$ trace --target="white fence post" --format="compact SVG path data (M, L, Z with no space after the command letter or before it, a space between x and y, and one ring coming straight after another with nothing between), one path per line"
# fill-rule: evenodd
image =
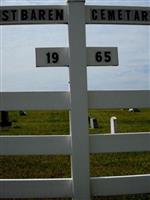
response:
M90 191L89 168L89 146L88 123L88 104L87 85L87 81L86 58L86 50L85 27L85 9L84 0L68 0L69 28L69 47L70 47L69 51L70 59L69 63L70 77L70 90L71 100L70 123L70 130L72 145L72 155L71 160L72 166L73 194L73 200L90 200Z
M110 119L110 124L111 134L113 134L117 133L117 118L114 116L113 115Z

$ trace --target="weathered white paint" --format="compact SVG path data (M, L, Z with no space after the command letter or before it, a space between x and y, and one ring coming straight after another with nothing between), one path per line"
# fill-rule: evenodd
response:
M111 134L113 134L117 133L117 117L113 116L110 118L110 130Z
M0 198L4 199L5 198L47 198L52 197L50 198L59 197L71 197L72 195L72 179L68 178L63 178L65 179L0 179Z
M38 136L31 135L27 136L23 135L25 136L0 136L0 155L72 155L71 140L71 136L67 135L68 136L60 136L62 135L54 136L42 136L36 135ZM97 134L91 135L89 136L90 148L89 152L92 153L99 153L122 152L144 152L142 151L149 152L150 150L150 132L144 133L146 132L142 132L140 133L122 133L113 135L107 134Z
M150 193L150 174L146 174L142 175L137 175L121 176L117 176L99 177L91 178L92 195L95 196L99 196L97 195L103 196L116 195L135 194L146 193Z
M0 155L70 155L71 153L71 136L65 136L59 135L52 136L28 135L30 136L25 135L27 136L0 136Z
M101 153L120 152L140 152L145 151L149 152L150 150L150 132L146 132L148 133L118 133L113 135L107 134L100 134L90 135L90 153Z
M69 197L73 197L72 185L73 183L72 179L68 178L64 179L0 179L0 188L2 188L0 191L0 198L46 198ZM150 191L150 174L146 174L142 175L138 175L118 176L98 177L94 177L90 179L91 189L92 196L99 196L97 195L104 196L113 195L132 194L149 193Z
M68 26L69 34L69 50L70 60L69 64L70 86L71 107L70 112L70 129L72 148L72 154L71 159L72 167L71 165L73 184L73 200L82 200L84 199L89 200L90 198L89 170L89 147L88 124L88 104L87 83L86 60L86 49L85 26L85 9L84 2L79 2L75 0L75 1L68 2L68 11L69 15L68 22L69 28Z
M69 109L70 103L69 93L67 92L0 92L0 111L4 110L4 111L23 110L62 110Z
M70 93L68 92L0 92L0 111L5 110L5 111L14 110L67 110L71 108L70 101ZM149 108L150 106L150 91L148 90L133 90L129 91L89 91L88 94L88 105L89 109L98 108L130 108L128 107Z
M150 90L136 90L134 91L131 90L127 91L89 91L88 94L89 109L96 108L131 108L129 107L142 108L142 107L149 108L150 106Z
M94 129L94 124L93 119L95 118L90 118L90 128Z

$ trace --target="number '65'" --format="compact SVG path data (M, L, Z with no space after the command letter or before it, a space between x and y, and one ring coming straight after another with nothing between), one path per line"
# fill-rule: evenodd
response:
M104 53L100 51L98 51L97 53L96 51L95 58L97 62L110 62L111 60L111 52L109 51L105 51ZM104 54L104 55L103 56L103 54Z

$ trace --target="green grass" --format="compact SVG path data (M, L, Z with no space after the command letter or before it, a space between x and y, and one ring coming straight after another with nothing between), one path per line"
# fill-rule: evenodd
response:
M9 117L13 124L12 128L4 128L0 130L0 134L11 135L56 135L63 134L61 135L68 134L69 134L69 123L68 112L66 111L53 111L49 112L39 111L29 111L28 113L27 111L27 116L21 116L20 117L19 112L10 112Z
M143 132L150 131L150 109L141 109L141 112L128 112L128 110L121 110L117 109L115 110L91 110L89 111L89 115L90 117L94 117L97 119L100 126L100 128L98 129L92 130L89 132L94 133L98 133L96 132L103 133L109 133L110 131L110 117L114 116L117 117L118 128L118 132L120 133L127 132Z
M71 177L71 171L70 156L0 156L0 178L54 178ZM13 123L12 128L6 128L0 129L0 135L60 135L64 135L69 134L69 115L68 111L28 111L26 116L20 116L18 112L10 112L10 119ZM90 155L90 176L106 176L121 175L142 174L146 174L150 173L150 152L141 152L139 153L116 153L98 154L94 154ZM99 129L89 129L90 134L99 133L101 134L110 132L109 122L111 116L116 116L118 120L118 132L122 133L125 132L145 132L150 131L150 109L141 109L141 112L131 113L126 110L112 110L89 110L89 116L97 119L99 124ZM94 200L128 200L126 199L150 200L150 195L148 194L140 195L129 195L110 197L99 197L91 198ZM62 200L68 200L67 198Z

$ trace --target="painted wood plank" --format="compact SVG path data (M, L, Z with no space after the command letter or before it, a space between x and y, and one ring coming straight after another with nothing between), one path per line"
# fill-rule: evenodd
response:
M69 109L70 107L70 93L68 92L0 92L0 111L5 110L5 111L14 110L47 110L58 110ZM129 108L131 107L136 108L134 107L143 108L149 108L150 106L150 91L148 90L130 90L128 91L89 91L88 94L88 105L90 109L103 108Z
M42 198L67 197L71 197L72 195L72 179L68 178L64 179L0 179L0 198L4 199L5 198Z
M90 152L93 153L99 153L118 152L135 152L150 151L150 132L146 132L148 133L130 133L112 134L114 135L108 134L99 134L91 135L90 138Z
M69 43L70 49L69 47L70 61L69 65L70 85L71 108L70 113L70 129L72 148L72 154L71 158L72 168L73 190L74 192L73 199L83 200L84 199L89 200L90 198L89 170L89 148L88 125L88 99L87 84L86 53L86 49L85 26L85 8L84 1L75 0L68 2L68 10L69 16L68 20L69 30L68 28Z
M137 108L135 107L142 108L142 107L149 108L150 106L150 90L130 90L128 91L89 91L88 96L89 106L90 110L92 108Z
M59 135L55 136L40 136L36 135L38 136L0 136L0 155L70 155L71 153L71 138L68 134L68 136L63 136Z
M92 196L103 196L116 195L135 194L146 193L150 193L150 174L145 174L143 175L137 175L121 176L117 176L101 177L97 177L91 178L91 184Z
M69 99L69 93L67 92L0 92L0 111L5 110L3 111L22 110L58 110L69 109L70 102Z

